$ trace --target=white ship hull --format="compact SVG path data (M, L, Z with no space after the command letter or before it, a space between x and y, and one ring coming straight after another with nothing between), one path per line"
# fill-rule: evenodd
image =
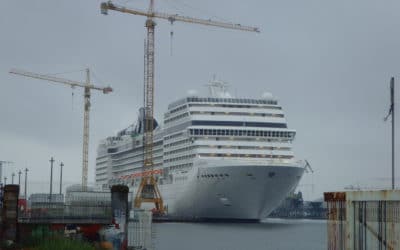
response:
M304 169L298 166L282 165L277 164L271 165L259 163L250 164L243 161L231 161L223 159L215 161L197 161L198 167L189 172L185 172L180 175L174 176L175 180L173 184L168 184L160 185L160 190L164 200L164 204L168 207L168 214L170 218L189 220L253 220L257 221L266 217L272 212L288 194L291 191L295 189L303 173ZM182 181L178 179L184 177Z

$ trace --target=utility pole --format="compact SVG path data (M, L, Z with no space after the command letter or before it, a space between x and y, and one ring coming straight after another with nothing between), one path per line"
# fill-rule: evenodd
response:
M13 172L11 176L12 178L11 184L14 184L14 179L15 173Z
M28 170L26 167L25 172L25 181L24 192L24 196L26 200L27 198L27 176Z
M18 175L18 181L19 191L19 196L20 194L21 190L20 186L21 188L21 174L22 174L21 170L19 170Z
M390 86L390 94L391 102L389 111L387 115L384 119L386 122L388 118L390 115L392 119L391 126L392 124L391 133L391 146L392 152L391 156L392 170L392 189L395 189L395 115L394 90L394 77L391 77Z
M21 183L21 174L22 174L21 170L19 170L18 175L18 183L19 187Z
M60 167L60 192L59 190L61 196L62 192L62 179L63 167L64 165L61 161L60 165L61 169Z
M54 160L52 156L50 160L51 165L50 180L50 195L49 199L50 203L52 199L52 187L53 171L53 164L55 160Z
M395 113L394 94L394 77L392 77L390 85L391 91L391 100L392 118L392 141L392 189L395 189L395 148Z

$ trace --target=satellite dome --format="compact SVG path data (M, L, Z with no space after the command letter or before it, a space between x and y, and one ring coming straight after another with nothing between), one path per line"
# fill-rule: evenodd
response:
M198 92L197 90L193 89L187 91L188 96L197 96Z
M273 99L273 95L269 92L265 92L262 94L262 98L265 99Z

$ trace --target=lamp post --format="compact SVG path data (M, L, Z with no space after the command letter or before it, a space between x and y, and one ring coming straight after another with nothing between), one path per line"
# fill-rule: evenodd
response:
M64 165L62 161L60 164L60 192L59 190L61 196L62 193L62 181L63 167Z
M26 200L27 198L27 176L28 170L26 167L25 172L25 179L24 194Z
M21 174L22 174L21 170L19 170L18 175L18 185L22 184L21 183Z
M53 164L55 160L54 160L52 156L50 160L51 165L50 178L50 195L49 199L50 203L52 199L52 187L53 171Z
M395 97L395 92L394 87L395 81L394 77L391 77L390 86L390 94L391 102L389 111L387 115L384 119L386 122L390 115L392 119L391 123L392 127L391 133L392 132L391 138L392 140L392 153L391 157L392 163L392 171L391 175L392 179L392 189L395 189L395 101L394 103Z

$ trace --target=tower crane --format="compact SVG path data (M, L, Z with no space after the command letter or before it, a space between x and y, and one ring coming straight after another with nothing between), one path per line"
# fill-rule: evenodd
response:
M128 8L114 4L110 1L101 3L101 13L107 16L108 10L112 10L124 13L143 16L147 17L145 24L147 31L145 62L145 85L144 89L145 117L144 144L144 167L153 171L153 123L154 101L154 63L155 37L154 39L156 22L153 20L156 18L167 20L172 23L178 21L223 28L237 30L253 32L259 32L259 28L237 24L190 17L173 14L163 13L154 11L154 0L150 0L149 7L147 12L139 9ZM157 185L157 182L152 173L151 175L142 177L141 182L136 194L133 207L140 208L143 202L147 202L154 203L158 214L164 214L165 212L162 198Z
M86 70L86 82L81 82L47 75L30 72L16 69L12 69L9 73L32 78L44 80L52 82L64 84L73 88L79 87L84 89L84 115L83 138L82 165L82 189L84 192L87 188L88 170L88 165L89 131L89 124L90 102L91 90L97 90L101 91L106 95L114 90L109 86L105 87L101 87L93 85L90 80L90 72L88 68Z

